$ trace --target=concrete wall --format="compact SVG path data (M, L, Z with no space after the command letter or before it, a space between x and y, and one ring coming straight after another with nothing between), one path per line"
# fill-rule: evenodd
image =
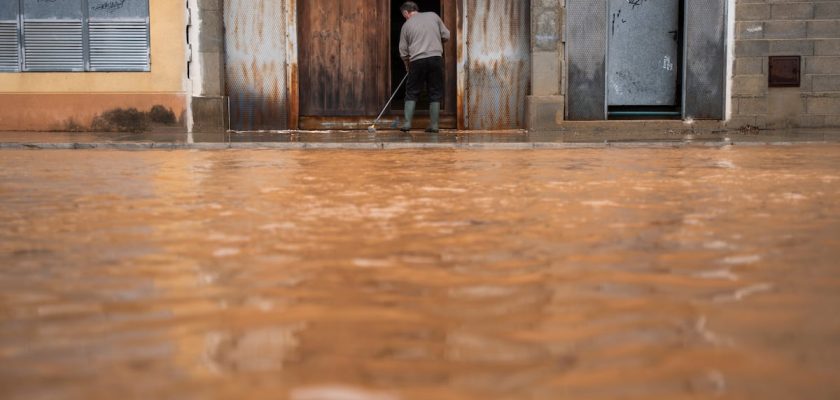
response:
M562 127L565 113L565 44L563 36L565 11L565 0L532 0L531 21L531 95L527 98L526 113L526 127L530 129L548 130Z
M223 0L187 0L190 11L188 35L191 61L189 65L191 86L190 95L190 110L188 118L188 124L191 132L220 132L225 130L228 125L226 120L227 114L225 87L225 58L224 35L224 5Z
M187 108L187 98L185 20L186 8L184 2L171 0L150 0L151 72L111 73L82 72L64 73L0 73L0 130L50 130L87 129L96 116L108 110L119 108L136 108L142 111L149 111L154 105L161 105L172 110L178 118L184 116Z
M736 127L753 126L761 128L812 127L840 127L840 1L738 0L736 4L735 25L735 56L732 87L732 117L727 126ZM768 57L772 55L802 56L802 86L798 88L768 88Z

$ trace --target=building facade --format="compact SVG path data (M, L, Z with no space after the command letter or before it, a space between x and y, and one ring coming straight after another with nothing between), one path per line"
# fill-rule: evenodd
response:
M730 129L840 127L840 1L710 0L420 0L420 9L439 13L454 35L445 50L446 81L441 127L474 130L561 129L572 121L604 121L636 119L708 120ZM397 10L402 0L54 0L12 0L0 6L0 130L46 130L95 129L95 122L111 110L164 108L176 115L179 123L193 131L366 129L406 73L395 51L402 18ZM395 104L384 119L383 126L394 125L401 116L401 94L398 90Z
M677 1L668 9L660 2L628 0L536 0L532 7L533 85L528 118L530 128L554 129L574 120L675 117L682 119L711 119L730 129L774 129L839 127L840 121L840 1L727 0Z
M728 125L737 127L749 125L764 128L813 127L840 127L840 1L739 1L735 9L733 40L734 63L731 78L731 111ZM783 68L769 64L774 56L791 56L796 57L792 62L799 72L800 81L798 85L771 87L767 84L770 76L786 72Z
M167 0L4 0L0 5L0 130L36 131L41 130L57 130L62 131L89 130L96 125L107 129L108 117L124 118L134 110L138 113L149 113L153 109L166 111L165 123L176 124L184 119L189 104L188 83L186 72L187 54L184 33L187 10L182 2Z

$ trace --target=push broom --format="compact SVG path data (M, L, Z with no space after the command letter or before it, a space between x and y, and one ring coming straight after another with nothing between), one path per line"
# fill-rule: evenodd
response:
M373 123L368 129L368 133L376 133L376 125L382 117L390 105L399 90L405 82L408 76L407 74L402 80L395 90L391 97L386 104L382 111Z

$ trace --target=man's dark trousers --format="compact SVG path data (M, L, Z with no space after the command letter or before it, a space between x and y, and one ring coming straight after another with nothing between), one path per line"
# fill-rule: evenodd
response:
M417 101L425 83L428 87L430 102L440 102L443 95L443 90L444 70L442 57L430 57L410 62L406 93L406 101Z

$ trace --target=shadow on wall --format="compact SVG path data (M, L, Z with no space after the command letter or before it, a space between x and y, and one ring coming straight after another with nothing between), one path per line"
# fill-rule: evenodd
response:
M162 126L169 127L180 126L184 116L178 119L172 110L161 105L155 105L147 112L141 111L135 108L117 108L106 111L94 117L89 127L77 122L74 118L70 118L61 124L56 131L71 132L107 132L138 133L147 132Z

